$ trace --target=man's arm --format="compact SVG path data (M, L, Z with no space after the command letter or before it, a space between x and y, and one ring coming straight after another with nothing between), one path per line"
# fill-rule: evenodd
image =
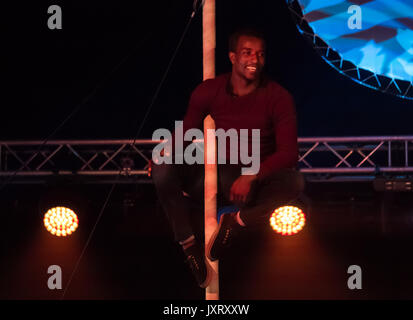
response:
M273 117L273 122L276 146L276 151L272 154L264 161L260 164L260 169L257 175L242 175L234 181L230 191L230 200L245 202L248 194L251 188L252 183L256 180L263 179L283 168L288 168L295 167L297 163L298 157L297 131L295 107L292 96L286 90L281 89L277 98L274 102L272 119Z
M274 102L273 113L272 117L273 121L275 139L276 151L261 163L259 172L257 176L259 180L263 179L283 168L293 168L297 165L298 159L297 127L295 106L293 98L289 92L284 89L280 89L278 98Z
M204 119L209 113L210 106L211 102L211 84L210 80L206 80L196 87L192 93L189 101L188 108L184 117L183 122L183 134L184 136L186 131L193 128L202 129ZM173 135L173 141L175 138L175 131ZM187 142L184 144L188 144L191 142Z
M179 139L183 139L187 130L193 128L202 129L204 119L209 113L210 106L211 102L211 95L210 93L211 89L211 85L210 80L206 80L197 86L193 91L190 98L189 103L183 122L183 135ZM175 148L176 131L174 131L172 135L171 148L171 154L167 153L166 157L172 157L172 159L176 159ZM150 161L148 167L148 175L151 176L152 165L152 161ZM182 147L184 148L192 142L189 141L182 141ZM165 149L162 149L160 153L161 157L164 157L164 153ZM179 157L182 157L183 155L178 150ZM157 165L158 161L153 160Z

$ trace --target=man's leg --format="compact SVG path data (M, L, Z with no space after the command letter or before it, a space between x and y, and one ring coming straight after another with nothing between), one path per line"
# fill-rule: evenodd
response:
M154 164L152 170L152 177L157 190L158 198L169 220L173 230L175 240L180 243L186 257L186 262L190 268L199 286L203 288L207 287L211 280L213 271L212 268L206 260L204 250L195 237L191 224L190 216L191 214L191 200L203 202L204 173L203 166L196 165ZM184 191L188 194L190 198L184 195Z
M204 176L202 166L198 165L192 165L162 164L158 165L154 164L152 170L152 176L156 189L159 200L170 222L174 235L175 240L178 242L184 241L194 234L190 221L191 209L191 201L203 201ZM185 191L191 198L184 195Z
M236 212L221 215L218 227L217 228L212 235L209 241L206 249L208 258L213 262L223 256L233 241L232 239L238 234L238 229L242 227L236 223L235 216ZM240 205L230 200L230 192L232 185L236 179L240 176L241 170L240 166L227 164L218 166L219 190L218 194L220 203L232 203L238 206Z
M252 185L245 203L237 202L232 202L240 208L240 211L222 215L218 227L211 238L207 248L207 254L210 260L213 261L221 258L230 247L237 235L243 228L268 221L269 217L273 210L282 205L286 205L297 197L304 189L305 183L303 175L298 171L291 169L284 169L261 181L256 180ZM226 167L221 170L220 183L222 194L228 201L232 184L239 176L239 171L234 167Z
M263 223L269 220L271 214L277 207L289 204L292 200L296 199L305 187L305 180L302 173L297 170L291 169L283 169L262 181L256 181L253 185L249 194L246 203L241 208L239 216L242 221L246 225L254 225Z
M227 164L223 164L218 166L218 183L219 181L218 190L219 203L231 203L237 205L239 204L230 200L230 192L232 185L235 181L241 174L241 167L237 165Z

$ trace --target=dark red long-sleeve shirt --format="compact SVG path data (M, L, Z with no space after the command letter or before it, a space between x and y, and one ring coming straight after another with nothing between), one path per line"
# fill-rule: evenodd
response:
M296 113L293 99L288 91L275 82L266 78L255 91L243 96L234 97L229 88L230 72L200 83L191 95L188 109L183 122L183 132L191 128L202 128L204 119L209 113L215 122L216 129L222 128L226 131L232 128L236 129L239 135L241 129L248 129L250 139L252 129L260 129L260 167L257 177L261 179L283 168L292 168L296 166L298 157ZM251 140L248 148L251 150Z

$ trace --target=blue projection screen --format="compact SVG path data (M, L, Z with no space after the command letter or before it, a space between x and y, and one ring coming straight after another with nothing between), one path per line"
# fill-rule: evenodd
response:
M404 96L408 93L412 97L411 86L413 79L413 0L296 0L301 8L300 18L306 22L312 30L313 34L321 39L344 60L353 64L357 67L371 72L377 75L382 75L391 79L393 83L397 88L400 96ZM407 91L399 88L400 81L408 83ZM291 9L292 1L288 1ZM379 87L381 84L376 76Z

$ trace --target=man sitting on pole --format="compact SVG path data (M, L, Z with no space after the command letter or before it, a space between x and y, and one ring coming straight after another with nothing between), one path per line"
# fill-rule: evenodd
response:
M212 261L219 259L223 256L237 235L248 227L268 220L273 210L297 197L304 187L304 179L296 168L298 156L296 114L293 99L287 90L264 75L263 71L265 60L265 40L261 33L252 29L241 29L231 35L229 41L229 58L232 64L232 72L203 82L193 91L183 123L183 133L192 128L201 129L205 117L209 114L214 119L217 131L236 132L241 139L235 146L226 144L225 152L218 151L218 196L234 204L240 209L236 212L223 214L218 225L207 246L207 256ZM201 240L196 238L190 222L190 216L201 212L191 212L190 200L203 201L204 174L203 165L193 164L160 164L155 162L152 168L152 175L160 202L170 221L176 241L180 243L199 286L203 288L207 287L211 278L211 267L206 260ZM259 159L257 170L243 168L238 160L247 158L251 149L253 159ZM258 140L252 132L259 132ZM234 148L239 154L234 158ZM253 146L258 141L258 150ZM230 158L230 163L224 162ZM179 157L183 159L182 153Z

